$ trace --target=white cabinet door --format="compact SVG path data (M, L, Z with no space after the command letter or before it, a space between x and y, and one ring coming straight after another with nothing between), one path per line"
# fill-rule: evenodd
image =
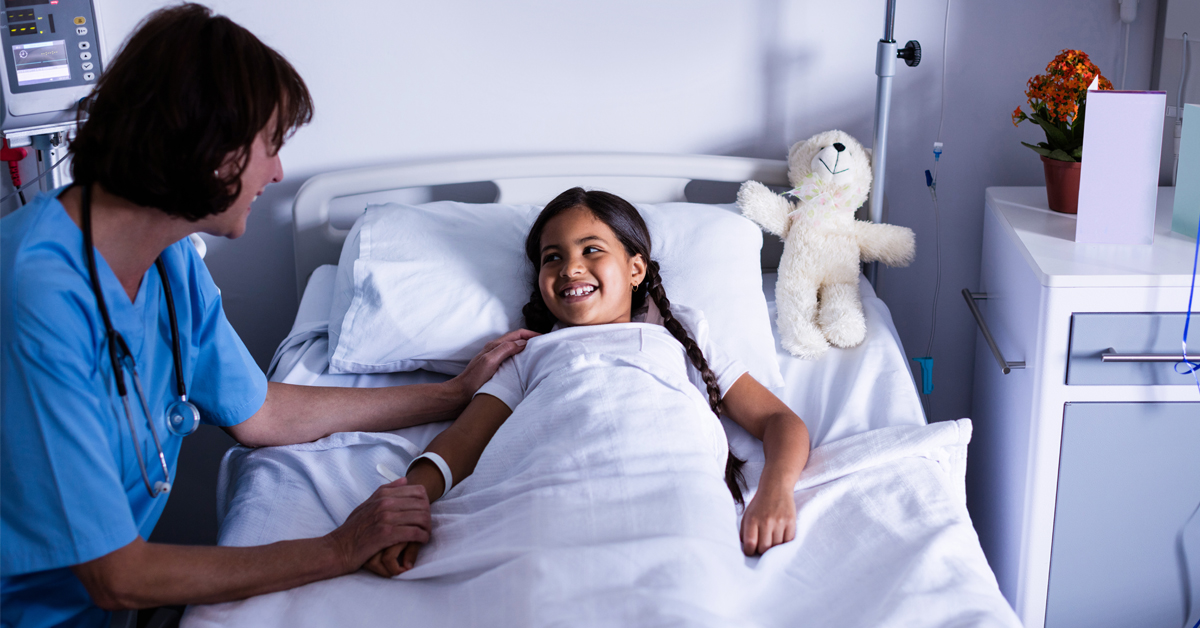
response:
M1182 542L1184 531L1200 522L1200 403L1068 403L1065 409L1045 627L1107 627L1180 628L1189 615L1188 603L1200 605L1200 558L1193 547L1190 556Z

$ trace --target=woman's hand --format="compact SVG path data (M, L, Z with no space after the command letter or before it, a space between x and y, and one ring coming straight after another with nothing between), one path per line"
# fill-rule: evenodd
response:
M431 525L430 507L425 488L419 485L408 485L407 478L401 478L379 488L350 514L345 523L327 535L341 564L343 573L350 573L362 567L372 557L386 548L399 544L428 542Z
M541 335L527 329L519 329L508 333L488 343L469 363L463 372L448 382L460 388L464 406L484 383L491 379L504 361L523 350L528 339Z
M773 482L770 486L760 486L754 497L750 502L743 515L741 530L741 537L744 555L749 556L763 553L773 546L793 540L796 532L796 510L793 493L790 486Z

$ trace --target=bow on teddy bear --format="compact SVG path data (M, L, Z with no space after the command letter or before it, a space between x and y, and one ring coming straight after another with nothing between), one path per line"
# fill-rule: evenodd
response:
M742 184L736 201L743 214L767 231L784 239L784 249L778 272L776 291L777 323L784 349L804 359L819 359L830 346L855 347L864 340L866 328L859 292L860 261L879 261L892 266L908 266L915 254L915 236L909 228L855 220L855 212L868 197L872 181L870 152L848 134L833 129L791 146L788 159L790 182L795 188L781 197L754 180Z

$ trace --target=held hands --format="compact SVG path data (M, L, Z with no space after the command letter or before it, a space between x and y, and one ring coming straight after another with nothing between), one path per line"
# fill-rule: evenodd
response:
M765 553L770 547L794 540L796 531L796 510L793 493L790 486L771 482L769 485L761 485L744 512L741 527L741 537L744 554L748 556Z
M421 544L416 542L402 543L387 548L376 554L364 564L364 568L382 577L390 578L409 570L414 566Z
M414 565L421 543L428 542L428 534L425 539L398 543L378 550L363 566L370 571L382 577L392 577L411 569ZM440 471L427 459L422 459L409 470L407 477L398 481L407 481L411 487L421 487L423 495L432 496L435 501L445 492L445 486Z
M425 488L419 485L408 485L407 479L401 478L379 488L365 501L352 511L345 523L326 536L332 545L343 573L350 573L360 568L374 555L384 549L399 544L428 542L431 525L430 507Z
M528 340L541 334L524 329L520 329L508 333L488 343L469 363L464 371L449 382L461 387L465 404L483 384L490 380L505 360L523 350Z

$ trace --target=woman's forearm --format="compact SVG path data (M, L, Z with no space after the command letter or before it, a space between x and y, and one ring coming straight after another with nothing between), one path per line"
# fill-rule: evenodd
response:
M310 442L336 432L359 431L387 431L434 421L456 418L469 400L469 393L453 380L438 384L422 384L381 388L347 388L303 386L271 382L262 409L242 423L226 429L232 436L245 446L271 446Z
M323 537L279 542L258 547L218 547L184 546L149 543L140 538L99 558L71 567L97 604L110 611L173 604L218 603L291 588L355 571L379 550L400 543L428 541L431 522L428 500L423 489L398 480L379 487L350 513L345 522Z
M287 589L344 574L350 570L339 558L333 543L326 537L280 542L264 546L240 548L169 545L147 542L141 539L98 559L72 568L98 605L108 610L136 609L173 604L216 603L243 599L251 596Z
M351 388L300 386L273 382L269 384L266 401L256 414L240 424L225 429L231 436L246 446L271 446L310 442L336 432L357 431L387 431L435 421L454 419L467 406L475 392L492 377L503 362L523 349L527 340L538 334L522 329L508 333L488 343L470 362L463 372L448 381L437 384L421 384L380 388Z

